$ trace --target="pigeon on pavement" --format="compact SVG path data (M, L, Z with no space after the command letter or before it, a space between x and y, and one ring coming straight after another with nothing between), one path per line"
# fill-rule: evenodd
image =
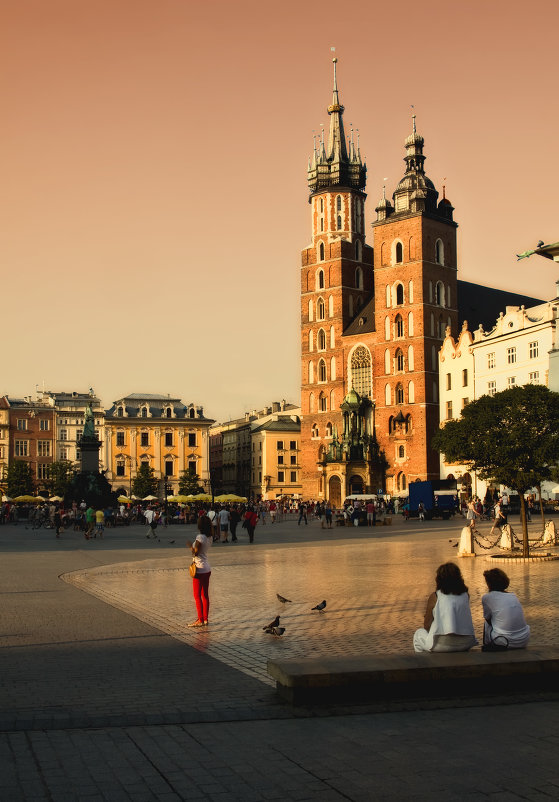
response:
M276 637L280 637L285 632L285 628L283 627L271 627L265 629L266 633L274 635Z
M274 628L279 626L280 618L278 614L275 619L267 625L263 627L264 632Z
M326 600L323 600L322 602L318 604L314 607L311 609L314 610L323 611L327 604Z
M284 604L287 603L292 603L291 600L288 599L284 597L279 594L275 594L277 595L278 602L279 601Z

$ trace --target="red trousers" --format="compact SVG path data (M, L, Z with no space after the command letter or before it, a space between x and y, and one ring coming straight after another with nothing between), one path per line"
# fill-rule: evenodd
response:
M210 572L199 574L193 578L193 594L196 606L198 616L198 620L204 622L208 621L210 603L209 598L209 582L211 574L211 570Z

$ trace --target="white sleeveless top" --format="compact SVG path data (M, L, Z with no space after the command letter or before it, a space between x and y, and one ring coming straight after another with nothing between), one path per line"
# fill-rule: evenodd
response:
M433 610L433 620L429 632L426 647L431 649L437 636L452 634L470 636L475 639L474 627L470 608L468 592L458 595L442 593L439 589L436 593L437 601Z

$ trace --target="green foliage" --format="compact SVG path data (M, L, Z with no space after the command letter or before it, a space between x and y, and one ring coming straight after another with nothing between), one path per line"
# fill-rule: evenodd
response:
M52 463L49 470L49 479L45 483L52 495L56 495L64 497L68 491L74 476L74 471L72 463L67 460L60 460Z
M524 509L524 492L552 478L555 466L559 463L559 395L540 385L527 385L510 389L491 396L486 395L466 406L462 411L462 419L448 421L436 434L432 443L433 447L445 454L445 461L466 463L476 470L482 479L493 480L518 492ZM524 554L528 552L528 537L526 524L524 519Z
M132 491L134 495L141 499L149 495L157 495L158 482L155 476L154 469L146 463L142 463L138 469L137 474L132 483Z
M201 486L198 474L186 470L181 473L179 480L179 494L190 495L195 495L204 492L204 488Z
M113 507L117 506L116 498L117 494L113 492L111 486L106 477L104 472L95 472L88 471L75 474L72 479L68 487L64 497L66 505L70 505L73 500L79 503L83 500L89 505L97 509L103 508L108 506Z
M34 493L34 489L33 472L30 466L26 461L20 460L14 460L9 466L7 472L7 493L9 497L14 498L21 495L28 495Z

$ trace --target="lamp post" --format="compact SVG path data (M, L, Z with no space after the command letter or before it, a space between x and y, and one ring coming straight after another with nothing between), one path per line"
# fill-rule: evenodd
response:
M164 494L164 505L165 521L165 525L169 524L168 523L168 490L171 488L167 481L167 477L165 475L163 484Z

